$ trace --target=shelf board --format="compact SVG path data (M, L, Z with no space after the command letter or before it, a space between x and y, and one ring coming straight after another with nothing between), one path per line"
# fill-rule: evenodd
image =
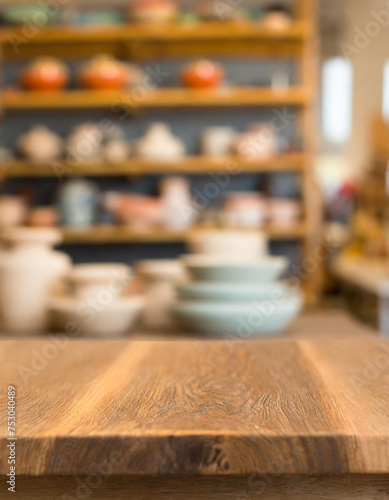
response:
M126 226L109 226L102 225L84 229L62 228L64 240L65 244L112 244L135 243L185 243L189 235L196 231L206 231L208 228L194 228L182 231L178 231L162 228L157 228L150 230L136 230ZM286 240L301 239L305 237L305 223L299 223L292 226L284 226L269 225L260 229L268 234L271 239L280 240ZM243 229L240 231L258 231L256 230L247 230Z
M259 22L240 21L238 22L212 22L180 23L167 25L123 24L112 26L50 26L42 27L30 37L26 36L25 29L21 27L5 27L0 29L0 42L5 60L15 60L42 54L53 54L57 52L66 58L81 57L91 49L96 53L106 48L105 52L118 52L123 51L123 47L136 43L140 52L144 49L149 50L158 50L158 45L167 46L179 42L190 51L194 44L203 46L210 52L214 51L213 43L218 51L220 43L230 44L253 43L264 45L282 52L287 52L299 45L309 37L312 26L302 21L293 22L290 26L284 29L276 29L267 27ZM77 47L77 51L67 50L73 46ZM128 51L132 52L129 46Z
M3 164L0 169L5 177L10 178L71 177L83 176L100 177L164 174L175 173L204 175L219 171L230 173L232 176L241 173L277 172L288 171L303 171L306 164L306 158L304 153L292 153L275 155L266 159L255 161L250 161L237 157L220 157L192 156L179 160L167 162L134 158L125 162L108 164L104 163L71 163L59 160L52 164L33 163L26 161L13 161L7 164Z
M239 87L241 88L196 89L174 88L162 88L148 92L141 98L130 90L126 91L101 91L73 90L58 92L47 92L8 90L2 92L2 106L4 111L58 109L84 109L109 108L112 112L120 114L125 110L134 110L146 108L213 107L228 107L251 106L265 107L272 106L304 106L309 104L311 100L311 93L308 89L299 87L292 87L288 89L276 91L270 88Z

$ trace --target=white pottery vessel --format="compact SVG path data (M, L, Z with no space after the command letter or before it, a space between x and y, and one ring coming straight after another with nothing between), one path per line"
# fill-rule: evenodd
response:
M53 250L52 246L61 242L61 233L55 229L12 228L3 235L6 246L0 253L0 318L2 330L13 332L42 332L48 327L48 301L50 293L56 282L62 278L71 267L71 260L66 254Z
M27 208L22 198L17 196L12 196L4 195L0 197L0 229L13 227L22 225L27 217Z
M63 141L60 136L51 131L45 126L37 124L32 127L27 133L19 137L16 145L18 150L24 157L33 162L51 162L57 159L62 155L63 149Z
M101 298L102 305L113 302L121 295L129 283L132 277L131 268L125 264L107 263L101 263L97 264L82 264L74 266L66 277L67 282L71 285L71 292L73 297L81 301L92 299L98 302Z
M183 157L185 153L185 147L183 141L172 134L167 124L158 122L150 125L144 137L135 142L135 147L136 155L142 158L161 160L166 161L179 159Z
M145 295L145 308L142 317L142 327L151 330L167 330L176 327L175 323L170 311L175 299L175 287L184 282L185 275L182 263L178 260L147 260L138 262L136 269L143 286Z
M201 144L201 150L203 155L214 157L227 156L231 154L232 146L236 137L236 133L234 129L230 127L225 127L221 126L219 127L209 127L204 130L202 135Z
M73 128L67 139L65 149L67 157L72 160L77 162L90 161L101 161L103 148L104 133L98 123L90 122L86 122L74 128Z
M169 228L174 229L184 229L189 227L193 224L195 217L195 210L192 199L189 181L183 177L171 177L163 180L160 187L161 195L161 202L163 206L164 214L164 225Z

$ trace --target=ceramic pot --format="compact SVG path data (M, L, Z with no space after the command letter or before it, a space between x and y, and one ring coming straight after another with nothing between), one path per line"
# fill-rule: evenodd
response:
M78 73L78 80L81 86L88 89L97 90L116 90L125 88L129 82L130 73L126 65L110 56L103 55L96 57L82 66Z
M163 208L159 199L153 197L138 195L134 195L114 193L107 193L104 198L104 206L108 212L112 213L119 223L129 225L134 228L144 229L148 229L162 224Z
M145 308L142 317L142 327L151 330L169 330L176 326L170 311L175 299L175 287L184 282L185 276L183 265L179 260L147 260L143 261L139 261L135 268L143 286L145 297Z
M154 24L160 24L172 22L177 18L179 13L177 5L174 1L168 0L140 0L131 3L129 7L129 16L131 21Z
M191 234L188 239L188 247L191 252L195 254L206 255L210 255L230 257L239 257L243 260L249 260L255 258L259 258L268 254L268 239L265 233L256 232L254 233L230 230L200 230Z
M292 17L286 9L281 7L277 8L269 8L265 16L262 21L262 25L268 28L276 30L281 30L289 28L292 22Z
M32 127L28 132L19 138L16 144L17 150L27 159L32 162L36 162L49 163L61 157L63 150L63 141L61 137L51 131L45 126L37 124Z
M86 122L74 128L73 128L66 142L65 149L66 155L69 160L84 162L91 161L101 161L102 157L104 134L98 123L90 122Z
M25 203L22 198L17 196L12 196L4 195L0 197L0 229L8 228L17 226L21 226L24 222L26 218L27 214L27 207Z
M181 79L184 86L191 88L214 88L219 86L223 82L225 74L222 67L208 60L201 60L185 66L181 73Z
M59 219L57 210L53 207L34 207L31 211L28 217L28 223L30 226L41 227L52 227L57 225Z
M180 159L185 155L185 147L183 142L172 134L169 128L166 124L157 122L149 126L144 137L135 143L135 151L138 157L164 161Z
M163 180L161 184L161 201L163 206L164 216L164 225L169 228L174 229L184 229L191 226L194 222L195 214L190 188L190 184L184 177L171 177Z
M110 163L118 163L126 161L130 155L131 149L129 145L126 141L119 139L111 139L104 144L103 149L103 156L106 161Z
M107 306L118 299L128 285L132 276L131 268L125 264L109 263L101 263L97 264L82 264L73 267L66 277L66 281L71 285L71 295L75 298L81 301L92 299L100 301L102 306Z
M236 133L234 129L230 127L207 127L203 132L201 142L201 148L202 154L213 157L217 157L230 155L232 151L232 146L236 137Z
M0 252L0 316L3 330L14 332L42 332L48 327L48 304L49 296L56 282L64 276L71 266L70 258L66 254L52 250L52 246L61 242L61 234L58 230L52 229L15 228L8 231L4 236L7 248Z
M272 155L276 152L277 146L276 135L274 129L271 124L263 123L252 124L247 131L241 134L237 137L233 147L233 150L235 154L244 158L249 161L265 159Z
M24 89L34 91L58 91L64 89L67 85L69 78L69 74L68 70L64 64L58 60L53 58L39 58L39 59L32 61L23 71L20 76L20 82Z
M58 196L58 206L61 224L76 227L86 227L92 225L96 220L97 215L98 189L94 183L81 179L72 179L64 184L62 188L60 188Z
M280 225L285 225L297 223L300 218L302 213L302 206L300 201L291 199L272 199L269 204L270 218L273 223Z
M241 192L243 193L235 192L237 193L230 193L226 196L226 200L224 204L224 216L228 225L246 228L254 228L263 226L266 222L269 214L268 206L268 202L261 194Z

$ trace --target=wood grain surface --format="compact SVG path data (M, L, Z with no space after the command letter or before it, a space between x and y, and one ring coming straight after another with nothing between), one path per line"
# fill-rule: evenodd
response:
M278 341L164 342L98 341L53 339L5 341L0 344L1 395L0 430L1 450L0 475L8 472L4 453L7 436L5 402L7 385L14 384L17 390L17 470L20 475L87 475L97 467L105 467L114 475L145 475L356 474L389 474L389 342L371 339L308 341L282 340Z

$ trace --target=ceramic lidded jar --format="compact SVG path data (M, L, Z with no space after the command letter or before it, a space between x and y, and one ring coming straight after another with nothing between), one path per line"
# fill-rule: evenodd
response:
M182 71L181 76L181 80L185 87L194 88L214 88L220 86L224 79L225 73L221 66L208 60L201 60L185 66Z
M66 66L60 61L54 58L40 58L33 61L24 69L20 76L20 82L24 89L34 91L56 91L63 90L67 85L69 78L69 72Z
M209 156L227 156L231 154L232 147L237 134L232 127L220 126L214 127L207 127L203 132L201 142L201 146L202 154Z
M166 161L180 159L185 155L185 147L183 142L172 134L167 124L158 122L156 122L149 126L144 137L136 141L135 148L136 153L138 157Z
M96 220L97 215L98 193L98 189L96 185L89 181L81 179L73 179L69 181L60 189L58 197L58 207L62 224L75 227L86 227L92 225Z
M24 157L33 162L50 162L56 160L62 155L63 149L63 141L60 136L51 131L46 127L37 123L25 134L19 137L17 144L17 149Z
M130 70L123 63L108 55L100 55L85 63L78 72L78 80L82 87L94 90L116 90L125 88L128 85L130 77Z
M55 229L13 228L7 231L3 237L6 246L0 253L0 322L3 330L16 333L31 332L42 332L48 327L48 302L50 294L55 285L69 270L71 266L71 260L66 254L52 250L53 246L61 242L61 233Z

